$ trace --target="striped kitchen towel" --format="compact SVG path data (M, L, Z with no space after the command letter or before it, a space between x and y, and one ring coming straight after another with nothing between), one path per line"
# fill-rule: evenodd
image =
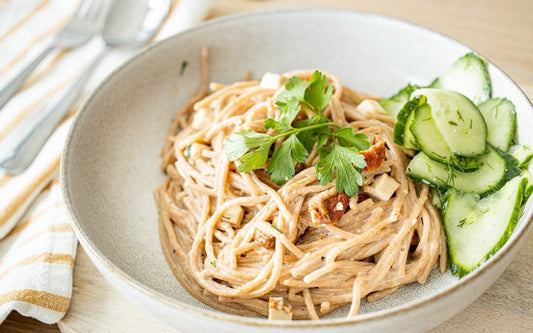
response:
M72 111L49 139L29 169L17 176L0 173L0 324L13 309L46 323L56 323L63 317L68 308L72 292L72 273L76 251L77 241L67 216L58 181L58 172L62 147L74 114L80 103L110 72L125 60L132 56L133 51L115 51L106 57L87 84L80 100L73 106ZM0 0L0 88L30 60L51 42L54 36L70 18L80 4L81 0ZM57 51L49 55L24 84L17 94L0 111L0 143L22 123L27 119L39 113L49 102L69 85L103 46L101 40L95 39L82 47L67 51ZM211 0L175 0L172 4L171 11L161 30L153 40L159 40L199 22L206 16Z
M74 234L64 207L58 181L54 180L38 196L16 226L10 231L0 243L0 310L0 321L4 320L13 309L26 316L37 318L46 323L55 323L63 317L68 308L72 291L72 271L77 244Z

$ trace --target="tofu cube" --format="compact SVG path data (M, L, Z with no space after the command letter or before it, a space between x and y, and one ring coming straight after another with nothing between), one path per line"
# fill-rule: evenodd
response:
M285 79L284 77L278 74L266 72L263 76L261 80L260 85L262 88L267 88L271 89L278 90L281 86L284 83Z
M229 223L236 227L239 227L242 221L244 214L244 209L240 206L232 206L225 211L222 217L222 221Z
M269 297L269 313L268 320L292 320L293 314L293 309L291 305L285 301L283 297Z
M260 245L266 249L274 249L276 240L275 237L270 236L257 229L256 229L254 233L254 239L256 243Z
M384 201L389 200L398 188L400 184L392 177L387 174L383 174L376 177L373 182L370 186L363 186L363 191L371 197L379 201Z

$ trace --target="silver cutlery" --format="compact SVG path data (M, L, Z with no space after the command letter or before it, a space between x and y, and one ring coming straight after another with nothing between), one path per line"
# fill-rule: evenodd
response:
M49 53L55 49L67 49L79 47L84 44L98 33L101 28L106 17L109 6L109 0L84 0L81 4L72 18L55 37L52 43L47 47L38 55L22 70L3 87L0 90L0 109L5 105L16 92L27 78Z
M168 14L171 2L170 0L150 0L146 1L116 0L112 6L101 34L105 46L101 51L69 88L52 101L43 112L33 119L26 119L4 139L0 147L0 169L10 174L18 174L27 168L32 162L50 135L61 121L79 94L81 89L97 65L107 52L116 47L140 46L148 43L159 29L164 19Z

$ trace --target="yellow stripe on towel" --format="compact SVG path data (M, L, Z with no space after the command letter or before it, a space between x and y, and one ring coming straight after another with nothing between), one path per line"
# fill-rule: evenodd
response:
M18 125L32 110L51 99L56 94L70 85L78 75L78 71L76 73L63 82L58 85L54 87L38 98L29 105L23 109L17 112L17 115L13 117L11 121L2 129L0 129L0 140L1 140L12 131L14 127Z
M40 237L45 234L52 232L73 232L72 226L69 224L58 224L56 225L51 225L40 232L39 232L24 240L22 243L18 244L17 248L25 245L31 242L37 238Z
M42 41L46 38L58 32L67 22L70 18L71 14L61 20L50 29L44 32L44 33L37 37L20 52L7 64L4 68L0 69L0 75L6 73L11 67L24 58L36 44Z
M0 175L0 187L9 181L13 176L5 174L1 174L3 175Z
M41 10L48 4L50 0L43 0L30 12L18 22L16 23L1 36L0 37L0 42L6 38L9 35L15 31L19 28L25 23L29 21L33 16ZM3 5L7 4L7 1L3 4Z
M41 254L27 257L14 264L14 265L0 272L0 280L4 279L3 278L14 270L21 267L40 262L44 263L61 264L67 264L73 268L74 263L74 259L71 255L67 254L49 253L43 253Z
M37 71L28 77L21 87L20 86L19 92L27 88L35 83L48 74L61 59L62 58L68 53L68 50L61 50L55 54L52 59L51 59L46 63L46 67Z
M10 302L15 301L20 301L36 305L53 311L62 312L66 312L68 309L70 301L70 298L43 291L28 289L23 289L10 292L0 295L0 305Z
M61 206L64 205L63 201L58 201L58 202L51 204L40 211L34 215L33 215L24 221L18 223L4 238L5 239L6 239L22 231L28 227L28 226L37 221L45 214L49 212L50 210ZM2 262L0 259L0 266Z
M52 177L57 171L59 167L60 163L60 156L58 156L54 162L48 165L28 184L24 190L18 193L18 196L11 201L9 206L5 209L0 211L0 226L6 223L17 211L28 199L35 191L36 187L40 187Z

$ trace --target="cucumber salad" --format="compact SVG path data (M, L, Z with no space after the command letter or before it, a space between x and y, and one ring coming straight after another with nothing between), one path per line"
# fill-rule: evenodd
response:
M517 119L514 103L504 97L491 97L491 84L486 62L473 53L468 53L459 59L440 77L427 86L408 85L390 98L382 99L380 103L390 116L395 117L394 138L395 143L415 152L405 173L416 182L429 185L432 189L432 203L440 209L446 235L452 275L461 277L472 271L500 249L509 238L517 223L523 206L533 191L533 177L526 168L533 156L533 149L528 145L518 145L515 139Z

